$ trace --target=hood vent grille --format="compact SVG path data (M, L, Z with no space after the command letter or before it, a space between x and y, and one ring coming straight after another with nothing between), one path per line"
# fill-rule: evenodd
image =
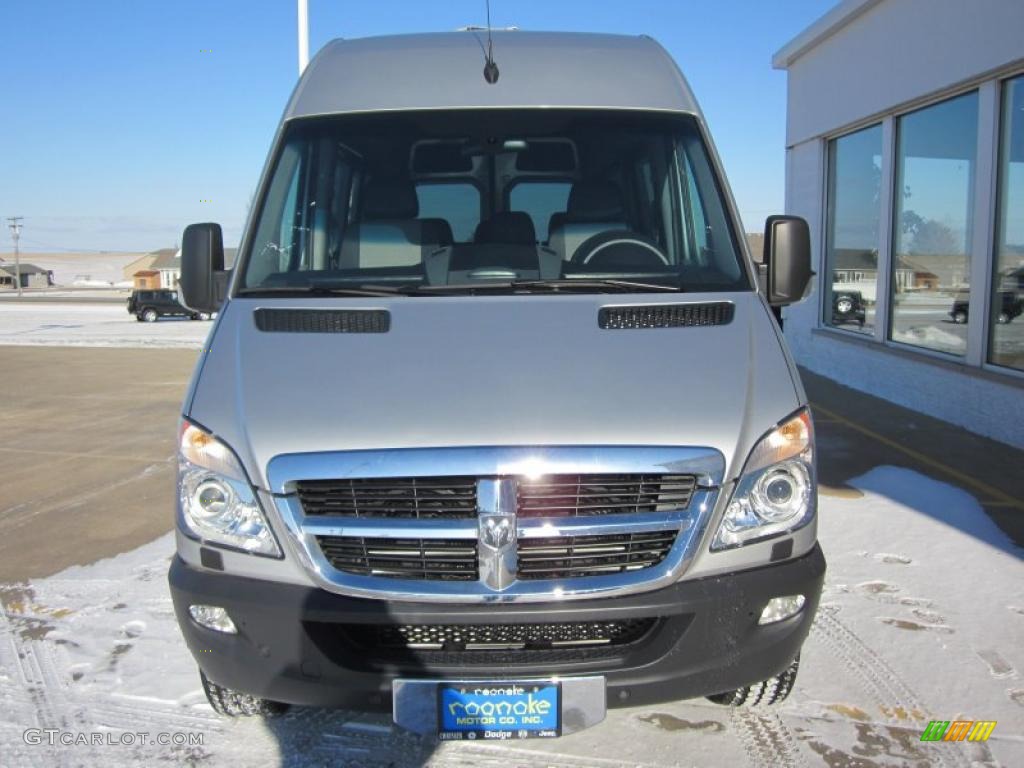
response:
M258 330L266 332L301 333L387 333L390 328L390 313L385 310L325 310L303 309L268 309L264 308L255 310L255 320Z
M599 311L599 326L603 329L639 329L726 325L732 321L734 314L734 305L729 302L603 307Z

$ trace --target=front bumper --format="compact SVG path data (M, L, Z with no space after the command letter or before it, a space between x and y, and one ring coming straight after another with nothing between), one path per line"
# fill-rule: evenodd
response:
M176 557L170 568L169 581L177 619L190 651L205 674L219 685L273 700L297 704L371 710L391 709L391 683L395 678L517 680L555 676L602 675L607 679L607 706L628 706L689 698L731 690L778 674L794 659L809 631L818 604L826 565L819 546L807 555L761 568L682 582L649 593L591 600L526 604L462 605L410 603L347 597L313 588L234 576L188 565ZM653 617L659 620L645 637L614 652L593 653L585 648L556 651L441 651L392 657L350 645L345 628L371 625L512 624L607 621ZM238 635L221 634L197 625L188 614L190 604L210 604L225 607L238 628ZM800 614L763 627L756 623L769 598L797 594L807 596Z

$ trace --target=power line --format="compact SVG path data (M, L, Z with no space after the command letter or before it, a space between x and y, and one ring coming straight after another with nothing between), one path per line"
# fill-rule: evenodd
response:
M23 218L21 215L7 218L9 228L10 228L14 242L15 254L15 277L17 293L20 298L22 294L19 245L20 233Z

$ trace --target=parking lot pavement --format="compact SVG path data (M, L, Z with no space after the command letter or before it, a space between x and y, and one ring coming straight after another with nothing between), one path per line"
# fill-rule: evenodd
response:
M3 394L0 429L0 583L53 574L73 564L84 564L138 547L169 530L172 524L175 435L185 385L199 353L191 350L102 349L0 346L0 390Z

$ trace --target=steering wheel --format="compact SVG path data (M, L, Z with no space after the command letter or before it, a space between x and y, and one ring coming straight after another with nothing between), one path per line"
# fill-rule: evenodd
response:
M651 239L628 230L616 230L599 233L587 239L576 248L570 260L572 264L595 267L613 265L620 267L624 265L639 268L668 266L670 262L668 258Z

